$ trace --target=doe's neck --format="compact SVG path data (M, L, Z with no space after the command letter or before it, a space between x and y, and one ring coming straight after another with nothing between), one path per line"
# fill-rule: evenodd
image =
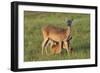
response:
M67 26L67 34L70 34L71 32L71 26Z
M67 26L67 30L71 30L71 26Z

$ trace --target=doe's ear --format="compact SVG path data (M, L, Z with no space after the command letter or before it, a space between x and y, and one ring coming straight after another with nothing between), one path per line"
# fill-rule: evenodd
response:
M66 18L65 21L66 23L73 22L75 20L72 18Z

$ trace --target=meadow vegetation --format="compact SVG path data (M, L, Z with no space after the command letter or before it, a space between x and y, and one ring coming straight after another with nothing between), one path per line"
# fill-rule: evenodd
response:
M50 12L52 13L48 12L39 12L25 11L24 14L24 61L28 62L29 61L37 61L58 60L64 60L81 59L85 59L90 58L90 15L88 14L71 13L60 13ZM41 55L41 45L43 40L42 31L41 33L41 28L46 25L53 25L58 27L67 28L67 22L66 24L65 19L69 19L67 18L73 18L74 20L72 27L72 36L71 45L73 48L74 49L71 55L69 57L65 49L63 49L61 54L51 55ZM49 54L50 52L50 48L48 48Z

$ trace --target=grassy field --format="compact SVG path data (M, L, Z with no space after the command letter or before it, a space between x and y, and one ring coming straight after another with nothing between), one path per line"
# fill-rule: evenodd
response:
M90 58L90 15L88 14L84 14L68 13L55 13L51 12L53 13L47 12L37 12L25 11L24 14L24 61L37 61L58 60L66 60L64 59L68 60L71 59L69 60L76 59L85 59ZM69 19L67 18L73 18L74 20L74 22L72 26L72 35L71 46L73 47L74 51L69 57L65 49L63 49L61 54L52 55L46 56L48 55L41 55L41 46L43 39L42 35L41 28L46 25L53 25L59 27L66 28L67 26L66 22L65 24L65 19Z

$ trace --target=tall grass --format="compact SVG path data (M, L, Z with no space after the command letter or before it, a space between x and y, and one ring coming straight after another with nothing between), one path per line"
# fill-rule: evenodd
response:
M65 60L71 59L69 60L74 59L85 59L90 58L90 15L88 14L71 13L57 13L51 12L53 13L47 12L37 12L25 11L24 14L24 61L36 61L53 60L63 60L67 59ZM68 55L66 51L66 50L63 49L61 54L52 55L46 56L48 55L43 55L42 57L41 52L41 46L43 39L42 35L41 28L46 25L53 25L58 27L67 28L67 23L66 25L65 19L69 19L67 18L73 18L75 22L73 23L72 28L72 35L71 46L72 46L74 50L72 54L69 57ZM48 50L50 49L49 47Z

